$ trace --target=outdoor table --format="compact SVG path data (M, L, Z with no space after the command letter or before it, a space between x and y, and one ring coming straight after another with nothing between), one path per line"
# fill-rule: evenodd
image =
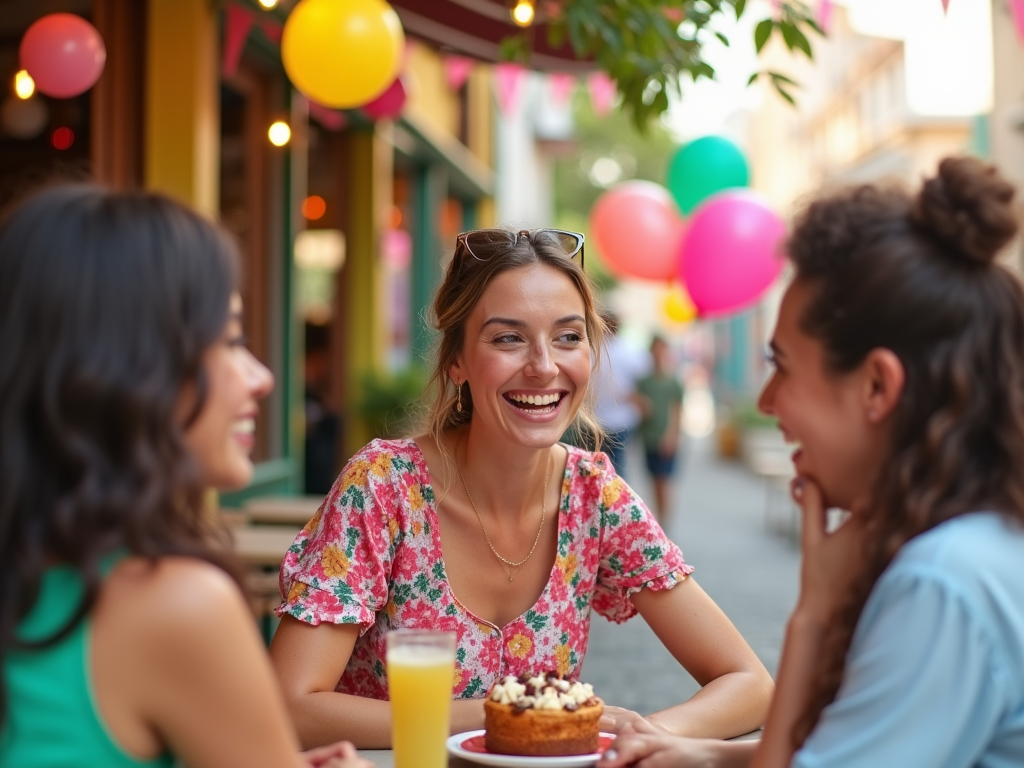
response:
M244 563L253 566L279 567L285 553L293 542L299 531L299 525L244 525L230 530L235 553Z
M360 756L370 761L377 768L394 768L393 750L359 750ZM480 768L480 764L449 755L448 768ZM730 739L730 741L742 741L760 739L762 731L758 730Z
M273 496L250 499L243 506L250 522L260 524L274 524L304 526L315 514L324 500L324 496L299 496L293 497Z

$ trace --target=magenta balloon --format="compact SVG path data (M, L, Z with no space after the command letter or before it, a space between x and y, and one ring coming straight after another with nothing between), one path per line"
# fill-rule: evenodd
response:
M783 266L783 258L780 248L786 229L780 217L755 193L744 190L730 190L710 197L694 211L683 239L679 274L702 319L717 317L751 306L777 278Z
M40 92L55 98L70 98L83 93L94 85L103 71L106 55L104 43L98 31L88 22L77 15L66 13L54 13L41 18L31 25L23 36L19 51L21 65L31 76Z
M396 78L392 84L379 96L362 107L365 114L374 120L398 118L404 108L407 97L407 93L401 78Z
M683 223L670 194L664 187L649 181L629 181L618 185L602 195L591 210L590 230L603 257L605 265L617 276L663 281L672 279L677 274L680 242L683 230Z

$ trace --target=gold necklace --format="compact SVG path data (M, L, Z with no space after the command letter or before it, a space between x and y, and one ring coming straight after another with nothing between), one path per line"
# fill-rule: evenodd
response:
M543 488L541 511L541 521L535 539L527 556L518 562L510 561L499 554L493 545L486 530L481 516L474 502L463 474L456 450L455 461L459 476L472 508L477 517L486 541L493 554L500 562L509 567L507 571L510 583L514 577L513 569L518 568L527 562L534 553L540 538L544 525L546 517L545 509L550 471L550 466L548 466L545 476Z

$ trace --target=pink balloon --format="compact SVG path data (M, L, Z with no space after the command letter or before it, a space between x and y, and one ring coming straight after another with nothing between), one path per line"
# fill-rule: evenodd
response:
M77 15L66 13L54 13L41 18L31 25L23 36L19 51L21 66L28 71L40 92L55 98L67 98L77 96L93 86L103 71L106 55L104 43L98 31L88 22Z
M400 115L405 105L408 94L400 76L379 96L362 107L363 112L373 120L394 119Z
M636 180L622 183L602 195L591 210L590 229L609 269L618 276L663 281L672 279L677 274L680 243L684 227L682 219L668 190L653 182Z
M786 231L785 225L760 196L748 190L729 190L710 197L694 211L682 242L680 276L701 317L708 318L719 317L752 305L777 278L783 266L783 258L780 247Z

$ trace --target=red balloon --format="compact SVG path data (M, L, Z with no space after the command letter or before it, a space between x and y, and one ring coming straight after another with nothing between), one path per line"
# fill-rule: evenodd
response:
M684 229L683 221L668 190L653 182L636 180L622 183L602 195L591 211L590 228L608 268L618 276L663 281L673 279L678 270L680 245Z
M83 93L94 85L103 71L106 55L104 43L98 31L87 21L76 15L67 13L54 13L41 18L31 25L23 36L19 51L21 65L33 79L39 92L55 98L70 98Z
M400 115L405 105L408 94L400 76L379 96L362 107L363 112L373 120L394 119Z

